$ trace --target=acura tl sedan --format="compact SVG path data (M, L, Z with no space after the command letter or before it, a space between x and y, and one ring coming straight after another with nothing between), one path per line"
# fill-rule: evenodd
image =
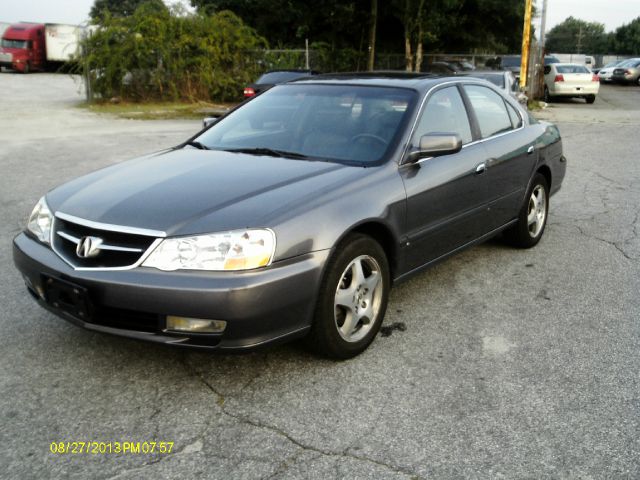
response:
M536 245L544 233L551 195L560 189L566 166L559 130L552 124L533 119L508 95L482 79L375 73L364 75L326 75L279 85L255 97L179 146L90 173L51 190L37 202L24 231L14 239L14 260L33 299L51 312L85 329L168 344L225 351L250 349L303 337L314 350L332 358L351 358L367 348L381 327L391 286L457 252L501 233L515 246L527 248Z

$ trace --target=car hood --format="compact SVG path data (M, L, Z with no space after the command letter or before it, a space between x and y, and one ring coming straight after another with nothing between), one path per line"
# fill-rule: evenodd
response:
M169 235L192 234L252 227L270 227L278 220L282 220L289 211L323 192L330 191L362 175L363 168L325 162L299 160L219 151L185 148L160 153L121 163L76 179L55 189L46 195L51 210L95 222L161 231Z

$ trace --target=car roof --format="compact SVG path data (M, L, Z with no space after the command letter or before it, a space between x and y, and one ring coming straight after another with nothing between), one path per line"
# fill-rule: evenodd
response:
M384 71L375 71L372 72L338 73L324 74L295 80L288 83L305 84L349 84L353 85L407 88L423 91L428 89L437 84L460 79L453 75L445 75L426 72Z

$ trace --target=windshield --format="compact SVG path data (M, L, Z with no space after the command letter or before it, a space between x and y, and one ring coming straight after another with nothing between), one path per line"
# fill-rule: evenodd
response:
M26 40L15 40L3 38L1 44L2 47L5 48L28 49L28 41Z
M553 64L560 63L558 59L556 57L550 56L545 56L544 61L544 65L549 65Z
M556 67L557 72L561 74L573 74L592 73L586 67L578 65L560 65Z
M282 71L278 72L269 72L262 75L255 83L258 84L274 84L283 83L295 79L310 75L308 72Z
M408 89L343 85L314 85L290 84L277 86L247 103L221 120L197 138L198 142L207 148L218 150L272 150L282 152L284 156L298 156L356 164L372 164L380 162L398 141L401 128L413 108L416 92Z

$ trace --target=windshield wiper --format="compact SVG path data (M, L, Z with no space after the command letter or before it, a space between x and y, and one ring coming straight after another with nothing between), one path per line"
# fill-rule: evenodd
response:
M208 147L200 142L198 141L193 140L188 142L187 141L186 145L192 146L198 149L203 150L209 150L209 147Z
M237 153L244 153L256 155L266 155L270 156L298 159L309 159L310 157L300 153L268 148L262 147L258 147L254 148L239 148L225 149L225 151Z

